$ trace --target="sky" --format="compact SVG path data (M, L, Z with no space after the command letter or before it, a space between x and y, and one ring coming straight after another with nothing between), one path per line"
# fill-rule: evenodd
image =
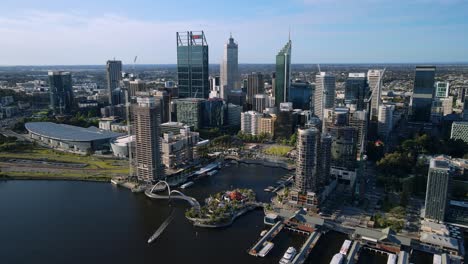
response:
M171 1L149 0L84 0L74 1L52 0L1 0L0 9L0 65L50 65L105 64L106 60L116 58L129 65L137 55L139 64L176 64L176 31L204 31L208 42L210 63L218 63L222 60L223 46L231 32L239 47L239 63L274 63L276 54L288 40L288 33L290 28L292 44L292 63L405 63L468 62L468 0L229 0L175 0Z

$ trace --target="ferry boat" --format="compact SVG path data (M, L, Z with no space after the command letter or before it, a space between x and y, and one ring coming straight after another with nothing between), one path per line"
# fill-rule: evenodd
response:
M260 251L258 254L258 256L263 257L265 257L270 251L273 247L275 245L271 242L265 242L264 246Z
M282 264L288 264L292 262L297 253L296 249L293 247L289 247L283 256L279 263Z
M193 181L189 181L189 182L182 184L180 188L183 189L185 189L193 185L195 183Z
M111 178L111 183L115 185L118 185L119 183L119 181L113 178L112 180Z
M343 263L344 257L344 255L340 253L338 253L334 255L330 262L330 264L339 264Z
M340 253L345 256L346 256L350 247L352 243L352 241L350 240L345 240L340 250Z

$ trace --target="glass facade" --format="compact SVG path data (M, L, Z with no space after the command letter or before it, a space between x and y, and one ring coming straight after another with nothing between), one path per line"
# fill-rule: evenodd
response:
M209 92L209 83L208 76L209 78L208 61L208 46L203 32L177 32L177 63L178 79L179 97L184 98L208 98Z
M202 125L202 114L204 99L189 98L183 99L175 100L177 121L185 124L194 128L195 130L200 128Z
M349 76L346 81L345 88L345 105L356 105L356 110L365 110L365 104L364 100L366 95L369 91L367 80L364 74L360 74L355 76Z
M224 125L225 123L225 106L223 100L219 98L212 98L204 102L203 113L203 122L202 126L205 127L220 127Z
M276 64L275 87L275 104L277 107L281 103L289 101L290 76L291 68L290 69L291 61L291 52L292 44L290 39L287 44L280 50L276 57Z
M291 84L289 91L289 102L292 102L294 110L295 109L309 110L311 109L311 105L313 93L313 88L311 84L303 82L295 82Z
M412 116L413 121L424 122L430 121L432 101L433 100L435 87L434 88L435 72L436 68L432 66L416 66L414 85L412 100L411 102Z
M52 71L48 73L49 79L49 83L50 109L52 109L55 114L70 114L73 108L74 98L72 86L72 81L70 72L60 72L62 71L52 72Z

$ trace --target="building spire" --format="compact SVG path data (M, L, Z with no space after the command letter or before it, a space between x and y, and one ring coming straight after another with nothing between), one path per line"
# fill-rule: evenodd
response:
M288 40L291 41L291 28L289 25L288 36Z

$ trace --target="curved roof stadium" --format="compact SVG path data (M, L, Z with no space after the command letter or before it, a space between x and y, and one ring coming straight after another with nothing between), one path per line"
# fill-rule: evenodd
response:
M124 134L114 132L93 127L86 128L63 124L58 124L50 122L29 122L25 124L25 128L31 133L36 134L41 136L58 140L63 141L87 142L91 141L109 139L118 137L124 135Z

